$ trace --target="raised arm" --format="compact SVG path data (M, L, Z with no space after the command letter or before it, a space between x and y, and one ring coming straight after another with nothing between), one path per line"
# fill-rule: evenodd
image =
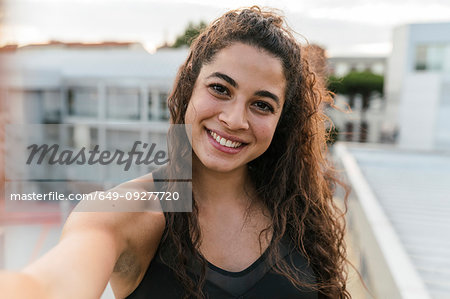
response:
M20 272L0 272L0 298L16 299L23 298L44 299L99 298L103 292L114 271L113 277L125 277L121 281L119 290L113 288L116 294L121 292L123 284L133 286L134 282L129 281L127 274L121 276L115 265L123 263L121 257L133 258L135 263L148 263L148 253L145 261L142 252L155 252L164 228L164 215L160 212L72 212L65 224L59 243L43 256ZM131 277L142 277L143 273L137 271Z
M132 230L131 226L138 225L147 227L141 229L145 230L147 241L142 242L141 248L148 248L149 252L155 252L164 226L162 213L151 212L145 213L130 213L78 212L71 214L65 225L60 242L52 249L43 256L20 272L0 272L0 298L16 299L31 298L35 299L86 298L99 298L103 292L113 271L121 256L136 256L136 261L140 262L139 254L131 249L136 247L136 240L123 236L127 232ZM142 273L136 273L135 277ZM130 225L124 223L128 221Z
M66 223L59 243L43 256L19 273L3 273L0 277L0 297L4 298L99 298L105 288L117 260L121 253L125 248L124 240L121 240L116 232L112 213L72 213ZM27 294L33 295L32 297L28 297ZM7 278L7 282L2 280ZM40 295L36 297L35 293Z

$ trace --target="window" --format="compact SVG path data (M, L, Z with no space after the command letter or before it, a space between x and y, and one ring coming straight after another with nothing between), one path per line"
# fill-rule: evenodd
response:
M81 116L96 117L98 114L98 101L97 90L96 88L80 87L73 88L69 88L67 91L66 96L68 114L72 116Z
M169 118L168 101L167 103L168 94L164 92L163 92L159 94L160 104L160 119L163 120L169 120L170 116Z
M107 90L107 108L107 118L118 119L136 120L140 118L140 109L139 90L136 88L130 88L109 87Z
M440 44L430 44L428 45L417 45L416 49L415 70L422 71L426 70L429 71L438 71L442 70L445 62L445 58L446 48L450 47L450 45Z
M60 96L60 92L56 90L43 90L41 95L43 102L43 117L44 115L43 123L50 124L55 124L59 123L61 119Z
M99 144L99 129L95 127L91 127L89 128L90 142L90 149L92 150L95 146Z
M345 140L348 141L352 141L353 139L353 123L349 122L348 121L345 125L345 133L344 131L345 136Z
M71 148L78 149L85 147L91 150L95 147L94 146L99 144L98 133L98 128L94 127L84 124L68 124L61 127L65 129L64 133L65 133L63 137L66 138L65 140L60 142L63 144L65 144Z
M16 94L21 101L23 101L24 108L24 117L26 122L31 123L46 123L46 116L44 103L43 98L43 90L17 90Z
M139 132L125 126L123 129L107 129L105 133L106 135L106 143L105 148L113 153L117 150L123 151L125 153L123 157L127 159L128 152L132 149L135 142L140 141L142 142ZM139 169L140 171L141 166L136 164L134 159L127 171L124 171L126 164L117 164L119 157L118 155L115 162L107 164L102 168L107 169L104 180L111 182L118 182L132 179L140 175ZM137 150L143 151L142 144L137 145Z
M152 103L152 92L149 92L147 98L148 96L148 118L150 121L154 117L152 111L153 108Z
M368 132L369 127L367 122L366 121L362 121L360 127L359 142L363 142L361 143L367 142Z

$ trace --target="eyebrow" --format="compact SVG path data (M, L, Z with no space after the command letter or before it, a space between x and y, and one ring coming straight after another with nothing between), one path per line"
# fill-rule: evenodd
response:
M280 105L280 101L278 97L274 94L268 91L264 90L260 90L255 93L255 95L262 97L267 97L272 99L276 102L278 106Z
M215 72L206 78L209 78L216 77L222 79L228 83L235 88L238 88L238 85L236 81L227 75L219 72ZM256 94L254 95L262 97L267 97L272 99L276 102L278 106L280 105L280 101L277 95L274 94L266 90L260 90L254 93Z
M238 84L232 78L225 74L218 72L214 72L214 73L207 77L208 78L217 77L221 79L222 79L227 82L231 85L236 88L238 88Z

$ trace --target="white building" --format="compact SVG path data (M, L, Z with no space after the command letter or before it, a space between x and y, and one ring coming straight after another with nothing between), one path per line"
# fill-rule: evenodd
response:
M32 45L19 48L11 47L0 52L0 60L4 62L0 87L0 94L3 100L8 102L11 115L10 123L47 124L67 124L65 132L59 133L74 147L98 145L102 148L120 148L121 144L131 147L133 140L148 140L148 136L144 136L143 127L151 127L154 132L160 132L161 138L168 128L169 112L167 106L167 99L179 67L187 56L187 49L165 49L152 54L148 53L140 44L107 42L99 44L89 44L52 42L44 45ZM146 172L142 166L138 173L130 171L123 177L117 179L124 180ZM43 132L49 135L53 132ZM121 127L117 126L127 123Z
M338 144L333 148L335 160L352 189L352 193L349 199L348 220L349 236L357 253L360 271L374 298L450 298L450 272L448 266L450 262L450 221L449 197L450 191L450 158L448 154L450 147L450 23L434 24L415 24L400 26L393 31L393 50L388 62L387 77L385 82L386 114L383 130L397 138L398 144L389 146L384 145Z
M46 163L47 167L30 167L11 158L15 154L22 157L29 155L25 143L29 141L29 137L38 139L41 144L57 144L63 148L77 152L84 147L91 151L96 145L101 150L129 152L136 141L156 145L153 154L160 150L166 151L166 134L169 127L169 114L167 100L178 69L187 56L187 49L165 49L152 54L146 51L140 44L107 42L99 44L87 44L54 42L46 45L32 45L18 48L10 47L0 50L0 59L3 63L0 81L0 100L8 103L9 123L16 124L65 124L58 126L32 126L24 128L33 134L7 131L7 135L14 135L14 145L9 144L5 146L7 152L5 166L7 179L17 181L30 180L25 183L14 183L11 190L20 193L29 193L34 190L47 191L49 187L41 180L86 181L90 183L81 185L59 184L64 192L88 193L94 190L108 189L121 183L149 172L157 165L139 164L127 169L117 163L110 163L106 165L72 165L65 167L56 167Z
M6 65L1 78L2 97L13 103L18 111L23 111L28 123L67 123L90 120L140 122L167 122L168 116L166 101L178 68L187 56L187 49L164 49L150 55L140 44L128 43L115 43L87 44L54 42L50 44L27 46L7 51L0 51L0 58Z
M450 23L436 23L434 24L410 24L395 28L393 36L393 50L389 60L385 88L388 106L388 119L397 120L387 124L386 128L394 132L398 130L398 141L400 146L405 147L428 150L435 149L450 149Z

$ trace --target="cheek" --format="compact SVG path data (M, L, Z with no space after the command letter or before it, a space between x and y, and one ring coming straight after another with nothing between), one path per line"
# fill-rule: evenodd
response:
M193 124L215 116L216 114L220 112L221 107L219 103L210 98L206 95L205 97L192 99L191 100L187 108L185 119L187 124Z
M276 122L262 122L256 126L257 130L256 129L255 134L257 138L260 142L265 144L267 146L269 145L273 137L276 127Z
M190 101L186 110L185 117L185 124L193 124L195 119L195 112L192 103L192 101Z

